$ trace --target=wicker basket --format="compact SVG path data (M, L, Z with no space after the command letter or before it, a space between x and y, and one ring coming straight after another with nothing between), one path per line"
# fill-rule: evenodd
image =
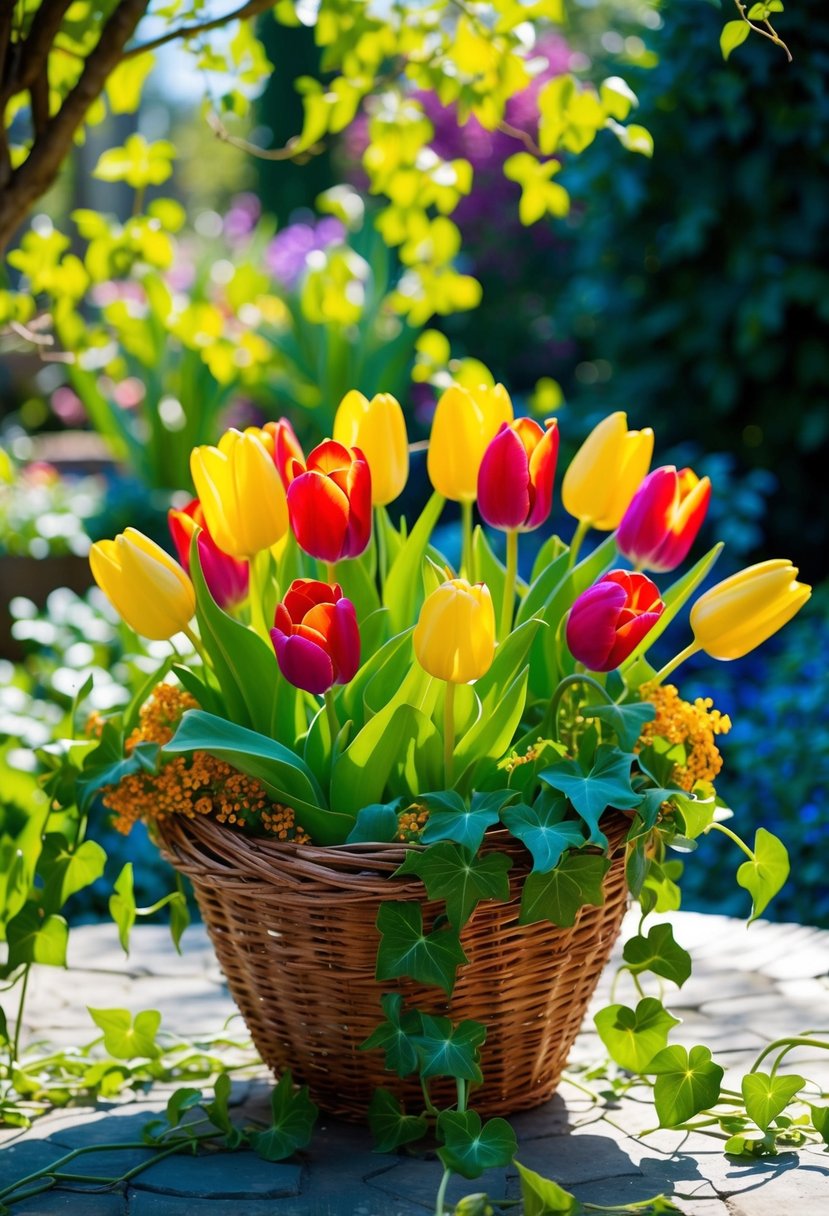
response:
M201 912L233 997L245 1019L262 1059L277 1072L289 1066L324 1111L349 1119L363 1119L374 1087L382 1085L421 1103L419 1085L385 1071L382 1051L360 1052L357 1047L381 1021L380 992L396 988L374 980L378 937L375 920L379 903L390 898L422 901L426 926L444 906L426 901L420 880L388 877L404 858L405 846L310 847L249 838L206 819L170 819L159 827L162 848L173 865L191 879ZM402 980L397 986L417 1008L485 1022L488 1031L482 1061L485 1082L473 1095L474 1108L484 1115L506 1114L538 1106L552 1096L620 926L626 903L623 838L630 822L616 812L605 823L613 861L606 877L604 906L583 908L573 928L560 928L545 922L519 927L520 874L528 868L529 856L505 831L498 834L498 846L514 850L510 901L480 903L460 938L469 960L459 971L450 1009L441 991Z

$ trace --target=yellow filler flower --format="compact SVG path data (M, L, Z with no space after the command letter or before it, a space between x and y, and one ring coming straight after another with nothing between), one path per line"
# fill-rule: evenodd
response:
M736 660L757 647L790 620L808 600L811 594L811 587L796 580L798 569L785 559L773 559L749 567L736 573L710 589L697 600L690 611L690 622L695 638L696 646L718 660Z
M499 384L491 388L486 386L471 390L454 385L445 391L438 400L432 424L427 461L428 474L434 488L444 497L454 501L473 503L477 495L478 472L486 449L502 423L510 423L514 416L512 402L505 388Z
M490 592L484 584L470 584L465 578L449 579L433 591L425 600L413 636L416 659L428 674L453 684L468 683L484 675L493 661L495 646L495 618Z
M371 473L372 506L387 505L400 495L407 482L409 470L408 438L405 420L401 406L393 395L386 393L376 394L370 401L358 390L350 390L343 398L335 415L333 439L348 448L359 448L365 457Z
M167 640L177 633L185 631L195 611L195 595L192 583L180 566L157 544L134 528L128 528L113 540L102 540L92 545L89 560L94 579L125 622L140 635L153 640Z
M256 434L230 429L223 434L217 447L204 445L193 449L190 463L191 473L204 514L207 529L220 549L233 557L249 559L278 542L287 532L288 516L285 490L272 457Z
M625 412L617 411L601 421L587 437L568 467L562 483L562 502L569 514L595 529L610 531L618 526L634 494L648 472L653 451L654 435L651 428L629 432Z

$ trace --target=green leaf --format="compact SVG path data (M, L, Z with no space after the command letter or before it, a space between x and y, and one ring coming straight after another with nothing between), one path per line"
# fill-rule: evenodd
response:
M181 953L180 944L183 934L191 922L186 896L184 890L180 888L169 896L169 912L170 918L169 923L171 938L177 953Z
M829 1145L829 1106L821 1107L809 1104L810 1111L813 1125L815 1129L820 1135L826 1145Z
M122 114L131 113L138 109L144 82L155 62L155 57L152 53L146 52L121 61L108 77L105 88L110 109L113 114Z
M805 1086L805 1078L795 1074L784 1075L776 1074L772 1076L761 1072L751 1072L743 1077L741 1087L747 1113L762 1131L767 1131L773 1120L785 1110L791 1100Z
M756 831L753 852L753 859L747 861L739 867L736 877L738 884L751 893L753 904L749 924L760 916L770 901L781 889L789 876L790 868L788 853L780 840L764 828L760 828Z
M579 762L572 760L564 760L541 772L540 776L543 781L566 795L589 828L591 842L607 847L607 840L599 827L599 819L606 809L612 807L617 809L634 808L641 802L641 795L631 788L630 777L632 755L620 752L616 747L603 744L598 747L591 770L586 773Z
M646 1072L657 1074L654 1089L655 1107L662 1127L678 1127L700 1112L713 1106L718 1102L724 1070L713 1062L710 1050L703 1046L693 1046L689 1054L683 1046L676 1045L662 1049L651 1061Z
M9 972L22 964L38 963L51 966L65 966L68 935L67 921L61 916L53 914L44 916L38 904L31 900L26 902L19 912L7 923L6 936L8 944L8 957L4 970Z
M224 1133L224 1142L229 1149L237 1148L244 1138L241 1130L232 1123L229 1110L229 1103L231 1092L231 1080L228 1073L222 1073L217 1077L214 1087L214 1098L212 1102L204 1104L203 1108L211 1123Z
M104 1034L104 1046L111 1056L119 1060L130 1060L139 1058L154 1059L161 1053L155 1040L161 1021L161 1014L155 1010L141 1011L133 1018L128 1010L119 1008L103 1009L87 1007L91 1017Z
M443 497L435 491L430 498L394 560L388 573L383 591L384 604L389 609L391 633L396 634L407 628L417 616L422 593L420 573L425 553L433 531L442 511L445 501Z
M550 551L553 555L548 563L538 564L533 570L533 580L516 612L516 625L520 625L540 613L567 573L569 556L569 550L565 548L563 552L553 552L561 543L558 537L551 537L539 553L539 559L544 552L546 545L550 545Z
M389 1091L383 1088L375 1088L368 1110L368 1119L371 1132L375 1142L375 1150L379 1152L391 1152L403 1145L421 1139L428 1129L428 1121L424 1115L414 1116L406 1115L398 1099Z
M44 880L43 907L48 912L54 912L61 908L70 896L92 884L103 874L106 861L106 853L100 845L91 840L84 841L74 850L70 850L69 843L62 834L50 833L45 836L37 871Z
M623 1005L616 1004L605 1007L596 1014L594 1021L600 1037L614 1061L622 1067L634 1073L651 1072L649 1066L656 1055L666 1048L668 1034L673 1026L679 1024L679 1020L671 1015L656 998L644 997L638 1004L635 1010Z
M396 839L399 827L398 815L401 808L402 799L396 799L390 803L372 803L360 809L353 827L347 838L346 843L389 843Z
M422 834L423 843L429 844L442 840L452 840L474 853L479 849L487 828L497 822L503 806L517 797L516 791L504 790L474 794L469 804L455 791L450 790L421 795L417 800L428 808L429 816Z
M533 856L533 871L546 874L557 865L565 851L585 844L584 834L580 824L566 818L568 806L564 796L546 798L541 794L532 807L522 802L501 811L501 820L510 833L521 841Z
M479 1084L484 1080L479 1064L480 1058L479 1050L486 1038L486 1027L477 1021L465 1020L454 1026L448 1018L424 1014L421 1017L421 1029L413 1038L420 1062L419 1072L422 1077L447 1076L463 1079Z
M586 904L601 906L604 902L603 879L610 865L609 858L600 855L574 852L565 855L555 868L547 873L530 872L524 883L519 920L519 924L529 924L544 920L563 927L568 927L574 924L579 911Z
M650 648L664 632L696 589L703 581L717 560L724 546L723 542L719 542L706 554L683 576L662 593L661 597L665 605L665 609L655 624L619 668L620 674L625 675Z
M183 1087L173 1091L168 1100L166 1110L167 1123L172 1127L178 1126L183 1115L196 1107L202 1102L203 1094L201 1090L188 1087Z
M476 1111L469 1110L465 1112L453 1111L442 1111L438 1118L437 1130L444 1143L438 1154L445 1167L458 1173L467 1178L477 1178L486 1169L505 1166L510 1163L517 1149L515 1134L507 1121L501 1118L490 1119L484 1125Z
M274 1162L283 1160L309 1143L319 1109L310 1099L307 1086L303 1086L295 1092L291 1071L286 1069L271 1095L272 1123L266 1130L251 1136L251 1146L265 1160Z
M734 20L726 23L721 32L720 39L720 47L724 60L728 59L732 51L746 40L750 32L750 27L748 23L742 20Z
M632 752L639 739L644 725L655 718L655 707L651 702L640 702L621 704L604 704L583 707L580 711L581 716L588 719L597 718L606 723L615 734L620 748L626 752Z
M529 669L525 667L500 697L497 704L497 711L484 708L477 720L458 742L454 753L456 769L461 773L458 784L465 788L471 785L487 761L495 761L502 758L510 744L521 721L526 703Z
M461 930L480 900L508 900L510 892L508 874L512 864L511 859L499 851L478 856L453 842L443 841L432 845L424 851L409 851L395 874L399 875L414 873L422 879L430 899L445 899L448 920L456 929Z
M122 948L128 956L130 935L136 919L136 904L134 894L134 881L133 864L129 861L122 868L113 886L113 894L109 897L108 906L109 912L118 929L119 939Z
M376 976L378 980L395 979L405 975L421 983L442 988L449 997L454 986L457 967L468 961L454 929L446 927L435 930L428 934L424 932L421 907L417 903L386 902L379 906L376 923L382 937L377 957Z
M545 1178L516 1161L514 1163L519 1173L524 1216L580 1216L584 1208L576 1198L553 1181Z
M622 956L632 972L637 974L643 971L650 971L672 981L681 987L691 974L692 967L690 955L674 940L672 926L668 924L659 924L651 927L647 937L640 935L630 939L625 944Z
M403 997L398 993L386 993L380 999L386 1018L360 1046L360 1050L382 1049L385 1053L387 1070L396 1072L401 1077L408 1076L418 1068L418 1058L414 1043L414 1035L419 1031L421 1024L421 1015L415 1011L402 1012Z

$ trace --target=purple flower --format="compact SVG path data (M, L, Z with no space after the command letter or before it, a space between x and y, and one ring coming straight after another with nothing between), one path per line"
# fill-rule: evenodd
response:
M251 234L261 214L261 204L259 199L254 193L241 193L233 198L223 222L223 233L230 244L240 244Z
M334 217L325 217L315 224L302 222L292 224L278 232L266 249L265 258L268 268L280 284L289 289L294 287L305 269L308 255L344 241L345 229L340 220Z

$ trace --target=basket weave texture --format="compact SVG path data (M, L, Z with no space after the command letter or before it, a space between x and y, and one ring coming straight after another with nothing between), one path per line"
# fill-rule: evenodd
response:
M428 901L417 878L389 878L406 853L404 845L367 845L321 848L246 837L205 818L164 820L158 827L163 852L175 867L189 877L223 972L263 1061L278 1073L289 1066L324 1112L363 1121L374 1086L386 1086L421 1110L422 1098L417 1078L403 1081L385 1070L383 1052L357 1050L382 1019L379 997L383 991L401 990L409 1008L484 1022L488 1036L481 1053L484 1084L472 1093L472 1106L485 1117L536 1107L551 1098L621 924L626 904L623 839L630 821L614 812L604 822L613 860L604 882L605 905L583 907L572 929L543 922L519 926L520 879L529 868L529 855L506 831L497 833L497 846L513 853L509 902L481 902L462 932L461 943L469 961L460 968L450 1005L442 992L407 980L379 985L374 973L379 936L374 924L379 904L390 899L421 902L427 931L444 905ZM454 1094L439 1080L432 1088L437 1099Z

